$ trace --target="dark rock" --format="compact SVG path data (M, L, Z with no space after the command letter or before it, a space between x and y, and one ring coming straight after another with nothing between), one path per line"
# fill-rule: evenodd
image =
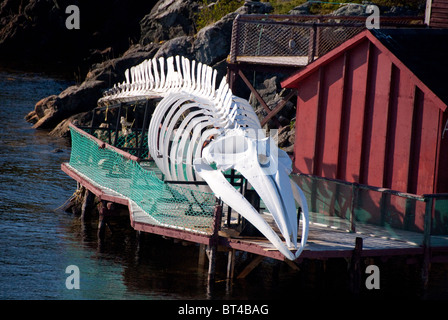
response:
M227 57L230 51L232 26L233 22L237 15L236 13L230 13L214 24L203 28L197 34L193 45L195 50L195 59L201 62L212 66L216 63Z
M269 105L269 102L274 99L277 94L278 89L279 85L277 76L273 76L270 78L265 79L262 83L257 86L256 87L256 88L258 92L265 102ZM254 107L257 113L261 113L260 112L264 115L267 115L266 114L263 108L256 98L251 94L249 101Z
M190 36L182 36L164 42L154 57L166 57L178 55L182 55L186 57L211 66L218 70L218 78L224 77L226 70L226 66L225 61L230 51L232 24L237 15L236 13L230 13L214 24L203 28L194 37Z
M75 115L89 111L96 107L98 99L102 97L103 90L110 88L113 84L124 81L124 71L128 68L140 63L146 59L151 58L160 46L154 45L143 46L137 45L132 47L120 58L109 60L100 64L95 65L93 69L88 73L85 80L82 84L69 87L58 95L53 95L40 100L35 106L34 110L28 114L25 118L29 122L34 123L34 128L39 129L53 129L52 135L64 136L68 130L68 122L75 119L81 120L83 116L79 117L74 117Z
M245 1L244 5L243 5L245 14L266 14L270 13L274 10L272 6L269 2L251 1Z
M39 101L36 105L34 111L30 112L26 117L27 120L34 123L33 128L40 129L53 129L58 123L74 114L90 110L95 106L97 101L106 87L104 82L94 80L92 81L87 81L78 86L70 86L57 96L53 95Z
M160 44L151 44L144 46L138 44L130 47L121 57L113 59L107 60L101 63L93 65L91 70L87 73L85 81L93 81L91 80L104 81L109 89L115 83L124 81L124 71L129 68L136 65L149 58L152 58L160 47Z
M69 132L69 127L70 123L74 123L74 124L82 126L83 125L88 125L90 121L92 118L92 112L83 112L71 116L64 120L59 123L55 128L50 131L50 135L59 137L68 138L70 137Z
M312 4L311 2L306 2L296 7L289 11L289 14L294 15L309 15Z
M157 52L154 57L156 58L161 57L168 57L178 55L183 56L189 59L194 59L193 46L194 38L190 36L182 36L169 40L163 43L160 48Z
M366 16L369 14L367 13L366 12L366 6L364 5L348 4L342 6L336 10L331 13L330 15L337 16Z
M277 145L282 148L288 145L288 139L290 132L290 128L289 126L285 126L278 130L277 135Z
M423 14L419 11L423 11L424 14L424 8L411 9L410 7L406 6L392 6L392 7L385 9L383 9L385 17L386 16L416 16L420 14Z
M140 43L144 45L153 42L157 42L169 40L181 36L189 36L193 35L195 31L194 26L194 16L198 9L198 5L196 1L192 0L159 0L154 6L150 13L143 18L140 23L141 33Z

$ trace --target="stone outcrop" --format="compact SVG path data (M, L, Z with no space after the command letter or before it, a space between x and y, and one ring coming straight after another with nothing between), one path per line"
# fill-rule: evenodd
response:
M194 16L198 9L198 3L193 0L159 0L154 6L150 13L143 18L140 23L141 32L140 43L144 45L148 44L152 42L157 42L169 40L183 36L191 36L195 33L194 20Z
M115 83L124 81L124 70L145 60L152 57L159 47L159 45L152 44L145 46L137 45L132 47L119 58L108 60L102 63L94 65L93 69L88 73L84 82L79 85L70 86L58 95L53 95L45 98L36 103L34 110L26 116L26 120L34 124L33 127L37 129L53 129L65 120L72 117L77 114L86 112L92 110L96 105L98 100L102 95L103 91L109 88ZM60 127L52 133L59 135L63 135L66 133Z
M71 86L58 95L52 95L41 100L35 105L34 111L30 112L26 117L26 120L34 123L34 128L41 129L52 129L62 121L71 115L89 110L89 106L95 105L98 96L101 96L101 90L104 82L95 80L93 81L86 81L79 86Z

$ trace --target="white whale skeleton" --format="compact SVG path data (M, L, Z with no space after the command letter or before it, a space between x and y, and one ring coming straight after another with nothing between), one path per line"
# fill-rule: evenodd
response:
M156 96L163 97L153 112L148 131L148 142L150 155L168 180L195 181L204 180L215 195L255 226L287 259L294 260L303 252L308 236L309 223L307 202L303 192L289 176L292 167L290 158L285 152L277 147L272 137L266 137L254 110L247 100L234 96L224 78L216 90L217 71L206 65L177 56L168 58L150 59L125 71L126 81L115 85L104 94L98 103L105 103L143 99ZM286 244L280 238L247 199L228 182L222 172L233 168L244 176L262 199L277 225ZM297 242L298 232L296 201L301 208L302 222L302 232L300 246Z

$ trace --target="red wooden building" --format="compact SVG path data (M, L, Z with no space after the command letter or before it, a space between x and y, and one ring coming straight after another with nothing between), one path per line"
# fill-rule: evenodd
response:
M425 22L428 26L438 28L448 28L448 0L426 0L426 7Z
M448 132L447 125L448 85L448 29L381 29L365 31L349 40L281 83L284 88L297 88L296 140L294 154L294 171L334 179L395 190L418 195L448 192Z

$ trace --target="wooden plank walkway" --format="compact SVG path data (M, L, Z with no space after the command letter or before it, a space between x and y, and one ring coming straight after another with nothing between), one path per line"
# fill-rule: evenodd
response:
M236 62L266 65L277 66L285 66L302 67L308 65L308 56L236 56Z
M186 228L182 228L162 223L141 209L135 202L120 194L108 188L103 187L71 166L67 163L61 164L61 169L68 175L93 193L101 200L121 204L127 206L129 210L131 227L138 231L147 232L204 244L210 244L210 238L211 234L207 230L203 232L194 232ZM196 224L211 224L205 219L209 220L213 218L199 217L193 217L185 217L191 220L195 220Z
M343 220L339 228L315 222L310 222L309 236L306 246L299 259L306 258L322 259L343 257L350 258L355 248L356 238L361 237L363 241L363 249L361 255L365 257L412 254L423 254L423 247L421 246L423 235L418 233L396 230L392 233L384 228L371 225L357 225L357 232L353 233L344 229ZM103 188L76 170L65 162L61 167L64 172L95 194L99 199L127 205L129 209L131 225L135 230L152 233L192 242L208 245L212 243L213 235L208 232L202 232L166 225L155 219L141 209L136 203L109 189ZM265 238L257 237L241 237L234 229L222 224L218 236L218 245L225 248L244 251L279 260L285 261L285 257ZM448 247L448 237L434 236L434 242ZM266 221L272 222L271 214L263 214ZM203 217L190 217L190 219L199 219L197 223L200 224ZM311 221L316 220L315 213L310 214ZM330 223L335 224L335 220Z
M357 232L353 233L345 230L318 223L311 222L310 225L308 239L304 250L299 258L313 258L320 259L344 257L348 258L351 257L355 248L356 238L362 237L363 241L363 247L362 256L375 256L409 254L423 254L423 247L419 244L420 242L414 242L423 236L412 232L402 233L400 239L388 236L380 227L369 226L369 232ZM246 237L240 237L231 230L229 230L224 227L220 233L220 245L226 246L236 250L240 250L262 255L280 260L284 260L284 256L276 250L270 242L264 238ZM445 243L448 244L448 240L445 239Z

